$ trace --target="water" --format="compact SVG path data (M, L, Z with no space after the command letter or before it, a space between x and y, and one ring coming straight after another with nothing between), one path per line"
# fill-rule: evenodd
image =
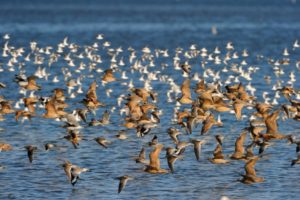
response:
M224 166L213 165L206 158L211 157L215 146L213 135L222 133L225 137L224 154L232 153L235 139L247 124L246 120L237 122L232 114L222 114L225 126L210 130L208 143L203 146L201 161L196 163L192 148L186 150L185 159L175 162L175 174L159 175L152 175L142 172L143 166L136 164L132 158L138 154L141 147L157 134L160 142L168 146L172 145L165 129L173 125L171 121L174 103L166 104L165 90L170 88L167 84L156 81L152 81L153 89L159 93L158 107L163 109L160 126L152 130L150 135L140 139L136 138L134 130L128 131L129 139L124 141L117 140L113 136L123 127L117 126L123 121L116 110L112 115L111 120L113 124L105 127L91 127L81 130L88 141L81 141L79 149L74 149L68 141L61 139L65 134L65 130L59 127L62 123L35 117L32 122L16 123L11 115L6 116L6 121L0 123L4 131L0 132L0 140L13 145L14 151L0 153L0 163L7 167L0 172L0 198L31 199L49 198L54 199L218 199L222 196L227 196L232 199L297 199L299 188L299 167L290 167L290 161L296 157L294 146L287 145L285 141L280 141L267 149L268 156L257 163L257 175L265 177L265 183L250 185L245 185L236 181L243 172L244 163L236 161ZM261 100L262 91L269 91L272 99L275 91L270 90L277 79L266 59L257 60L255 55L260 54L267 58L282 59L283 48L290 48L291 64L284 67L286 73L279 79L288 81L288 72L293 71L299 77L295 64L299 57L300 50L291 51L293 42L300 39L299 2L285 1L186 1L139 1L135 0L106 2L102 1L39 1L35 0L23 1L13 1L1 2L0 13L0 34L8 33L12 36L9 44L18 47L25 46L28 52L30 41L36 41L40 47L55 46L68 35L69 42L81 45L92 45L97 34L103 33L106 40L111 41L113 48L121 46L125 51L129 46L139 51L144 47L169 49L170 58L161 58L155 61L156 67L148 69L152 71L160 70L160 63L166 63L170 66L161 72L173 77L178 85L183 81L180 71L175 71L172 67L172 58L175 48L181 47L187 50L191 44L196 44L199 49L205 47L211 52L218 45L224 55L226 42L232 41L237 52L247 48L251 56L246 58L247 64L261 68L253 77L252 84L257 88L256 96ZM69 184L61 166L61 159L67 159L78 166L90 168L92 171L85 174L74 188ZM115 82L97 89L98 94L109 110L116 102L115 97L127 92L127 87ZM7 88L0 91L7 99L22 98L21 94L16 93L17 83L9 83L19 71L11 72L6 71L0 77L0 81L7 84ZM291 119L279 124L280 131L286 134L298 134L299 124ZM117 194L118 181L113 178L126 174L134 176L135 180L129 182L120 195ZM32 165L29 164L23 145L36 144L39 148ZM56 85L41 79L37 82L43 86L42 91L36 93L41 96L49 96ZM103 149L93 141L88 140L98 136L105 136L113 142L108 149ZM49 81L56 74L62 82L61 68L67 64L62 60L51 67ZM97 66L106 70L110 63L110 58L103 49L99 51L103 62ZM63 147L57 150L45 152L42 145L47 142L53 142ZM68 111L81 106L77 103L85 96L82 94L73 99L66 100L72 106ZM130 74L128 64L122 68L130 78L134 78L135 87L144 85L134 77L140 74ZM199 66L199 60L192 60L193 72L203 73L203 69ZM39 67L29 63L26 67L27 74L32 74ZM85 93L89 85L94 79L84 78L83 89ZM272 79L271 85L266 85L263 79L263 75L270 75ZM112 98L106 97L104 89L113 88ZM200 138L200 125L191 136ZM218 35L211 34L211 26L217 26ZM3 68L7 70L5 58L0 58ZM97 117L101 116L105 108L97 110ZM128 54L126 50L122 55L128 63ZM167 162L162 158L162 168L167 168ZM179 139L188 140L189 136L183 134ZM209 65L216 70L224 66ZM299 88L299 81L295 81L294 88ZM241 79L245 86L249 82L245 79ZM252 112L245 108L244 114ZM0 45L4 45L4 40L0 39ZM90 73L102 77L95 71ZM73 72L75 78L81 75ZM45 110L37 110L41 115ZM239 59L235 62L240 63L243 59ZM221 74L222 79L228 75ZM147 156L150 148L146 148ZM279 102L285 102L283 97Z

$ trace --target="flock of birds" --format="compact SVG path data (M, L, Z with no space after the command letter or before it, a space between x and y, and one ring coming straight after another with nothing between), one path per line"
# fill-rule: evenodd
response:
M175 163L185 158L185 148L193 147L196 161L201 162L201 150L211 137L216 126L233 126L233 124L225 124L220 118L234 113L237 122L247 120L248 126L241 130L241 134L236 139L234 152L228 156L223 154L224 135L215 134L216 146L212 156L207 159L213 164L226 164L232 162L244 162L245 173L241 174L240 183L250 184L263 182L265 178L256 174L255 164L263 157L267 147L271 145L271 141L284 140L297 146L296 152L300 152L300 141L293 135L280 133L279 126L284 126L284 120L300 121L300 92L293 87L296 81L295 70L300 70L300 61L296 61L293 71L289 71L289 81L284 81L279 78L285 74L285 67L291 65L290 51L296 51L300 46L296 40L292 49L285 48L281 59L266 58L262 55L257 55L256 60L266 60L277 78L275 84L271 85L272 79L269 73L259 82L272 86L272 91L262 92L262 99L256 94L256 88L251 85L252 77L260 71L260 67L246 63L250 53L245 49L241 52L236 51L232 43L228 42L223 51L217 46L211 53L205 48L198 49L196 45L191 45L189 49L176 48L172 57L168 50L144 48L139 52L130 46L125 52L122 47L112 48L111 43L105 40L104 35L97 35L96 40L92 45L81 46L71 42L66 38L56 46L41 47L35 42L30 42L30 47L16 47L11 44L10 36L7 34L3 36L3 47L1 52L0 83L0 121L6 120L6 116L13 115L17 124L32 123L37 118L60 121L67 134L63 138L70 142L69 148L80 148L80 143L88 140L83 135L84 130L92 126L104 127L112 123L120 128L116 138L125 142L130 132L135 132L135 141L152 132L160 125L161 119L169 119L164 132L154 135L152 140L136 151L141 151L132 161L144 165L144 172L153 174L176 173ZM58 161L68 180L73 186L80 181L81 174L91 170L74 164L64 157ZM39 144L29 144L25 147L30 163L34 162ZM18 88L20 98L8 100L5 96L8 89L8 84ZM135 179L130 174L117 177L119 181L118 194L123 190L128 180ZM111 141L104 136L91 138L104 148L110 148ZM168 134L174 145L167 147L158 140L164 134ZM1 141L0 151L15 151L14 146ZM56 151L56 142L44 144L45 151ZM162 169L160 163L163 158L167 161L169 169ZM296 158L290 161L292 166L300 163L300 153ZM49 91L41 84L55 85L55 89ZM14 80L3 82L3 76L8 77L12 73ZM111 122L111 114L118 115L120 120ZM165 113L165 106L170 106L174 113ZM115 84L127 89L116 91ZM108 102L102 101L104 95L112 100ZM152 148L147 159L146 147ZM166 151L164 158L160 157L161 151ZM104 110L99 120L99 110ZM185 134L189 140L180 139ZM269 97L273 90L274 99ZM83 88L90 82L88 89ZM107 62L105 68L102 62Z

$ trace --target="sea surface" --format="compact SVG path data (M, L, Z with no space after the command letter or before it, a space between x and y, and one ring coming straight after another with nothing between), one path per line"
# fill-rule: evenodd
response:
M119 126L123 121L124 116L119 116L119 109L116 105L116 98L121 94L129 94L128 87L116 82L103 86L100 82L97 90L99 98L108 107L99 109L96 114L96 118L100 118L104 110L116 106L116 111L111 114L111 124L104 127L88 127L80 131L87 140L81 141L78 149L74 149L72 145L62 137L67 134L61 122L36 117L30 122L26 121L22 124L15 122L13 115L6 115L6 120L0 123L0 140L14 146L14 151L0 153L0 164L6 167L0 171L0 199L160 199L219 199L224 196L233 199L299 199L300 181L299 166L290 167L291 160L297 157L294 145L288 145L286 141L277 141L266 150L266 155L256 164L257 174L265 178L265 183L245 185L237 181L244 172L244 162L234 161L226 165L213 165L206 159L212 156L215 145L214 135L222 133L225 137L223 150L227 155L233 152L235 139L248 124L247 118L237 122L233 114L221 114L225 126L212 128L207 136L200 136L201 125L196 128L191 136L183 134L180 139L186 141L190 138L205 138L209 140L203 147L200 163L195 160L193 148L187 148L184 159L175 162L175 174L153 175L143 172L143 166L135 163L134 158L156 133L160 142L168 146L173 145L166 131L170 126L179 127L171 121L175 102L167 103L166 91L170 88L168 84L158 81L151 81L153 89L159 93L158 107L162 109L161 123L144 138L137 138L134 130L128 131L129 139L122 141L114 137L123 127ZM291 50L295 40L300 40L300 2L296 0L240 0L170 1L144 1L134 0L124 1L68 0L64 1L56 0L49 1L33 0L1 1L0 12L0 35L10 34L9 46L22 47L28 52L30 42L36 41L39 47L55 46L68 36L68 42L82 46L95 44L97 34L104 34L104 41L111 41L111 48L122 47L125 64L123 68L136 87L143 87L143 82L139 81L140 74L131 74L127 48L131 47L139 52L136 56L141 56L140 50L146 46L152 49L168 49L170 57L155 59L155 67L149 68L150 72L161 71L160 75L167 75L172 77L179 86L184 80L180 71L174 70L172 63L176 48L180 47L187 51L193 43L198 49L205 48L211 53L218 45L223 58L226 52L225 46L230 40L240 56L242 49L247 49L250 55L245 59L249 65L260 69L253 76L251 81L239 78L245 86L250 82L257 90L255 94L261 102L263 92L269 92L268 96L273 99L275 92L271 88L278 80L282 80L284 86L289 79L289 73L294 71L297 81L293 83L296 89L300 88L299 71L296 67L296 62L300 60L300 49ZM15 74L19 73L18 68L13 72L7 70L7 59L1 57L0 62L4 72L0 73L0 81L7 85L6 89L0 90L0 94L11 100L22 98L18 91L19 86L13 81ZM56 75L61 81L58 85L42 79L36 80L44 88L35 95L42 96L50 96L53 89L59 86L66 88L60 70L67 64L61 60L46 70L50 73L49 81ZM79 166L90 168L91 172L84 173L74 188L68 181L61 165L64 158ZM90 83L95 79L100 80L101 73L85 71L83 74L73 73L74 78L86 75L82 82L84 94L78 94L75 99L66 99L71 106L68 111L83 106L77 102L83 99ZM290 53L290 64L282 67L286 73L276 78L269 60L282 60L284 48L288 48ZM300 123L289 119L285 121L279 118L279 130L285 134L293 134L299 137ZM126 174L133 176L134 180L128 182L124 190L117 194L118 182L115 178ZM24 145L33 144L39 148L35 155L33 163L29 164ZM99 52L103 62L96 67L103 69L109 68L111 58L101 46ZM102 148L92 139L102 135L113 142L107 149ZM42 145L48 142L56 143L61 148L45 152ZM203 73L199 60L192 60L193 73ZM33 74L39 66L28 63L25 67L28 75ZM163 151L161 157L162 168L168 168ZM224 65L210 65L213 70L223 69ZM105 89L114 89L110 97L105 96ZM271 76L271 84L266 84L263 76ZM248 114L253 111L246 108L243 114ZM212 27L216 28L218 34L212 34ZM241 57L234 62L239 63L244 59ZM282 103L287 101L282 97L278 101ZM228 76L221 73L222 81ZM0 38L0 46L6 42ZM169 66L161 70L161 64ZM39 108L38 113L42 114L44 110ZM147 147L147 156L152 149ZM213 77L209 77L206 81L211 82ZM92 74L96 78L87 78ZM197 81L192 81L193 86ZM89 120L94 116L90 115Z

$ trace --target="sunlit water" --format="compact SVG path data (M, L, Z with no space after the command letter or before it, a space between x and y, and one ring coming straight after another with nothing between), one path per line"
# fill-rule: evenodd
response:
M0 123L4 131L0 131L0 139L12 145L15 149L10 152L0 152L0 163L7 168L0 171L0 199L14 198L19 199L196 199L218 199L225 195L232 199L297 199L300 187L299 180L299 166L290 167L290 161L296 157L295 147L283 141L278 142L266 150L266 156L256 164L257 174L265 178L265 182L260 184L246 185L239 183L240 173L244 173L244 162L234 161L227 165L213 165L206 159L211 156L216 144L212 135L223 134L225 138L223 150L226 155L232 153L235 139L247 124L247 119L237 122L233 114L221 114L225 126L212 128L207 136L200 136L201 125L196 128L191 136L181 134L180 139L186 142L190 137L209 138L208 143L203 146L201 161L196 162L192 148L187 148L184 159L175 162L175 174L153 175L143 172L143 166L136 164L133 158L138 155L140 149L156 134L160 142L168 146L173 146L166 131L168 127L177 126L171 122L175 102L167 104L165 92L169 87L166 83L152 81L153 90L159 93L158 107L164 111L159 126L151 131L151 134L143 138L137 138L134 130L128 131L129 139L124 141L119 140L114 137L118 130L124 129L120 125L124 116L119 116L119 106L111 117L112 124L104 127L88 127L82 130L86 141L81 141L78 149L74 149L70 143L62 138L67 132L59 126L63 123L36 117L32 122L16 123L12 115L6 115L6 121ZM11 1L0 6L0 34L8 33L11 35L10 44L17 47L25 46L28 52L30 41L36 41L41 48L48 45L55 46L68 35L69 42L81 45L90 45L96 42L95 36L100 33L105 34L105 40L111 41L113 47L123 46L124 52L120 54L124 57L126 65L120 68L128 72L129 80L133 78L135 87L143 87L143 82L138 81L139 73L130 74L127 48L131 46L139 51L144 47L169 49L170 58L155 59L155 66L148 71L162 71L158 76L167 75L173 77L179 86L184 79L179 71L174 70L172 65L175 48L181 47L187 50L191 44L196 44L199 49L206 47L211 53L217 45L222 50L221 58L226 53L225 46L228 41L232 41L239 54L244 48L248 49L250 55L246 60L248 65L261 68L253 76L252 84L257 90L256 95L260 101L263 91L269 91L269 97L273 98L275 93L271 88L279 79L287 81L289 72L294 71L296 76L295 88L300 88L299 73L295 64L299 59L300 49L291 50L293 42L300 39L300 11L299 2L293 3L289 1L244 1L237 4L233 1L220 2L176 1L147 3L131 0L125 6L119 0L117 4L90 1L62 2L58 1L49 2L33 1ZM99 82L98 95L107 107L98 109L96 117L100 118L105 109L110 109L116 105L116 98L121 94L128 94L127 86L123 86L120 81L102 86ZM51 90L57 87L64 87L61 69L67 64L61 60L48 69L51 81L56 74L61 81L58 85L42 79L36 80L44 88L35 94L42 96L51 96ZM7 99L14 100L23 96L17 92L18 85L11 81L19 71L9 72L6 67L7 59L1 58L5 71L0 74L0 81L7 84L7 88L0 91ZM74 188L68 181L60 165L64 158L79 166L89 168L93 171L85 173ZM290 48L291 64L283 67L286 73L277 79L266 58L282 59L283 48ZM285 121L279 120L279 130L285 134L298 134L300 124L292 120ZM114 178L126 174L135 177L118 196L117 192L118 181ZM24 146L29 144L37 145L39 149L32 164L29 164ZM104 136L113 142L108 149L101 148L92 138ZM107 69L110 64L110 58L105 49L99 49L103 62L98 68ZM69 111L83 105L77 103L84 98L84 94L80 94L74 99L66 99L71 104ZM54 143L62 147L48 152L43 150L43 144L48 142ZM194 59L192 73L203 73L200 63L201 59ZM38 66L31 63L26 65L27 76L35 72ZM84 78L83 89L85 93L94 78ZM86 71L81 74L88 75L93 74L99 81L102 74ZM266 74L272 77L271 85L267 85L263 78ZM104 90L110 88L114 90L110 98L106 96ZM211 26L217 26L218 35L211 34ZM224 64L219 65L209 64L214 70L223 68ZM167 168L166 159L161 159L162 168ZM261 61L256 58L257 54L266 56ZM161 70L161 63L165 63L170 66ZM248 114L253 111L245 109L243 114ZM220 73L223 79L230 74ZM74 79L81 75L73 72ZM37 113L42 114L45 110L39 109ZM147 156L152 148L146 148ZM238 59L232 62L239 63L243 60ZM246 85L249 81L240 79ZM281 97L280 102L287 101ZM2 46L5 40L0 40ZM118 71L115 75L120 78Z

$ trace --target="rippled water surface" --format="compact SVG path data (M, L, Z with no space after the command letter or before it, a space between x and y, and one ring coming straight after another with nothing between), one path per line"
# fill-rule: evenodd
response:
M290 167L290 161L296 157L295 148L284 141L279 141L266 150L266 156L256 164L257 174L265 178L265 182L260 184L246 185L239 183L240 173L244 173L244 162L234 161L226 165L213 165L206 159L212 156L215 145L213 135L223 134L225 138L223 150L227 155L233 152L235 139L247 124L247 119L237 122L233 114L221 114L225 126L212 128L207 136L200 136L201 125L194 130L192 135L181 135L179 139L187 141L190 137L207 138L208 142L203 147L201 161L196 162L192 148L187 148L184 159L175 162L175 174L153 175L143 172L143 166L136 164L133 158L138 155L140 149L156 134L160 142L167 146L173 145L166 131L168 127L177 126L171 121L175 102L167 103L166 91L171 87L164 82L152 81L153 90L159 93L158 107L164 111L159 126L153 129L150 134L143 138L137 138L133 129L128 131L129 139L122 141L113 137L121 128L124 116L120 116L116 98L121 94L128 94L128 88L119 81L102 86L100 82L101 73L86 70L79 74L71 68L74 78L87 75L82 82L84 93L94 79L87 76L93 74L99 82L97 92L100 100L106 104L107 108L99 108L95 117L100 118L105 109L117 108L111 115L111 124L104 127L87 127L81 131L87 140L81 141L78 149L74 149L70 143L62 138L67 132L61 127L62 123L37 117L33 118L32 122L16 123L13 115L6 115L6 120L1 122L0 140L10 144L14 147L13 151L0 153L0 164L6 167L0 171L0 199L14 198L19 199L198 199L220 199L223 195L233 199L298 199L300 186L299 181L299 166ZM277 80L289 81L289 72L294 71L297 80L294 84L295 89L299 89L299 71L296 67L296 63L300 58L300 49L292 50L292 44L296 39L300 40L300 5L298 1L258 1L220 1L140 1L136 0L107 2L103 1L39 1L35 0L21 1L13 1L1 2L0 11L0 34L9 33L11 37L9 44L16 47L25 46L25 50L29 52L29 42L36 41L40 47L51 46L56 47L67 35L70 43L82 45L93 45L97 34L103 33L107 41L111 41L111 48L122 47L124 51L122 55L126 65L120 68L126 71L129 79L122 82L128 82L131 78L136 87L143 87L144 83L139 78L148 75L137 73L131 74L127 48L132 47L138 51L137 57L142 55L140 51L143 47L169 49L170 58L155 59L155 67L149 68L150 72L160 70L158 77L167 75L173 78L179 86L184 79L180 71L174 70L172 58L177 47L187 50L191 44L196 44L198 49L205 47L211 53L217 45L221 50L221 58L226 54L225 44L231 40L239 54L244 49L248 49L250 56L246 58L248 66L259 67L258 73L253 74L251 83L256 89L257 99L262 100L262 93L267 90L272 100L276 91L270 90ZM19 74L18 68L13 72L8 71L7 59L1 57L0 62L4 72L0 73L0 81L7 85L6 89L0 90L0 94L11 100L15 100L23 96L17 92L18 85L13 81L15 74ZM68 64L61 59L46 71L50 72L49 81L56 75L61 81L58 85L42 79L36 80L44 88L37 92L37 96L50 96L53 89L57 87L66 88L60 69ZM79 166L90 168L91 172L84 173L74 188L68 181L60 165L64 158ZM290 50L290 65L283 66L285 74L277 79L267 58L281 59L284 47ZM282 133L299 135L300 123L289 119L283 122L280 118L279 129ZM129 181L122 193L117 195L118 180L114 178L126 174L136 177L133 181ZM33 144L39 148L35 155L33 163L29 164L24 145ZM99 51L103 61L97 68L107 69L110 65L110 57L102 47ZM106 150L91 139L99 136L104 136L113 142ZM69 111L83 105L77 103L84 98L84 94L78 94L76 98L66 100L70 105ZM190 62L193 68L192 73L198 72L201 76L204 70L200 66L201 59L195 59ZM43 151L43 143L52 142L62 147L49 152ZM29 63L25 67L28 75L33 74L39 66ZM218 65L211 63L206 67L211 67L215 70L223 69L224 64ZM272 77L271 85L267 85L263 78L266 74ZM114 89L110 97L105 96L105 89ZM212 35L211 26L217 27L218 35ZM166 160L161 158L162 168L168 169ZM223 81L230 74L220 73ZM161 63L169 64L167 68L161 70ZM264 55L263 59L257 61L257 55ZM248 80L240 78L244 85L248 84ZM248 114L253 111L245 109L243 114ZM282 96L278 102L287 102ZM38 109L38 114L44 113L44 109ZM236 59L236 63L240 64L243 59ZM6 42L0 38L1 47ZM146 154L150 152L151 148L146 148ZM212 76L205 81L212 82ZM120 72L115 75L120 79ZM79 60L74 63L79 66ZM190 83L195 86L196 81Z

